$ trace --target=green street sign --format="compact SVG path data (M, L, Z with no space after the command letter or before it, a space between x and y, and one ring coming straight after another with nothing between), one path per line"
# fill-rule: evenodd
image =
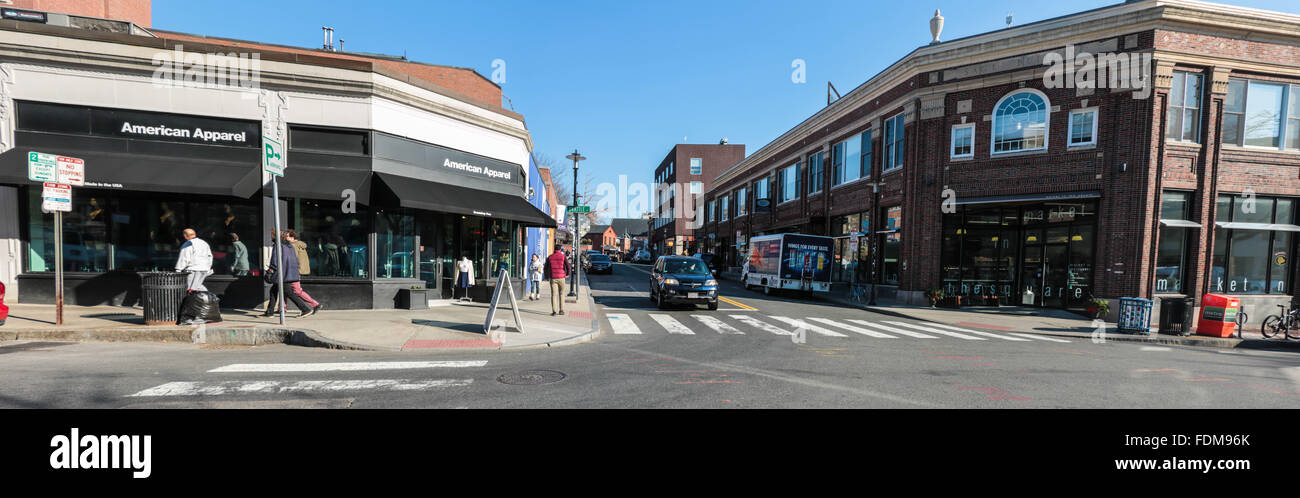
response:
M567 211L568 214L579 213L591 213L591 206L568 206Z
M277 176L284 176L285 163L283 147L280 143L267 137L263 136L263 165L264 171Z
M28 156L28 176L30 180L38 182L57 182L57 155L37 152L30 152Z

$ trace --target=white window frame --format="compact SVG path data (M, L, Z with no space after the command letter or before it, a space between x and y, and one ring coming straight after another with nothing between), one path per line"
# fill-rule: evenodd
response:
M777 184L781 194L779 204L783 204L789 202L799 199L801 195L800 188L801 184L799 176L801 172L800 163L794 162L778 170L777 177ZM785 198L786 175L793 168L795 180L794 195L789 198Z
M702 175L702 158L690 158L690 174L698 176L698 175Z
M720 210L720 221L729 221L729 213L730 195L722 197L719 204Z
M716 200L710 200L706 205L706 222L714 222L714 212L716 204Z
M1175 76L1180 73L1183 75L1183 101L1176 104L1170 103L1165 110L1165 126L1168 127L1169 111L1176 106L1182 114L1187 110L1186 101L1187 77L1192 75L1200 81L1200 92L1197 98L1197 106L1195 110L1198 115L1198 122L1195 134L1196 138L1192 140L1186 140L1182 138L1182 126L1179 127L1179 138L1169 138L1167 129L1160 130L1166 141L1183 144L1201 144L1204 139L1204 129L1206 125L1204 121L1206 104L1204 100L1205 91L1206 74L1195 72L1176 70L1172 72ZM1244 127L1243 129L1243 140L1244 138Z
M898 170L906 165L903 156L906 151L897 151L894 145L901 142L906 149L905 135L906 113L899 113L884 121L884 132L882 136L882 143L885 155L882 162L882 173ZM897 139L891 141L891 136Z
M1078 147L1088 147L1097 145L1097 137L1099 117L1099 107L1089 107L1069 111L1070 113L1066 133L1066 140L1067 148ZM1073 142L1073 132L1076 116L1089 113L1093 114L1090 135L1090 141L1077 143Z
M989 148L990 156L1010 155L1032 152L1047 151L1050 146L1050 135L1052 115L1052 108L1051 101L1045 93L1033 88L1019 88L1008 93L998 100L993 108L992 113ZM1012 97L1025 92L1036 94L1043 100L1045 111L1043 142L1042 147L997 152L995 148L998 129L998 119L997 112L1002 103Z
M950 158L956 159L963 158L973 158L975 147L975 123L968 123L964 124L952 125L952 132L950 136ZM970 135L969 152L962 154L956 154L958 130L970 130Z
M747 187L740 187L735 191L736 207L736 211L735 218L739 218L748 215L748 200L749 202Z
M824 155L820 150L808 155L805 161L808 165L808 194L811 195L822 192L822 183L826 177ZM813 157L817 157L818 168L820 171L821 180L814 182L812 167Z

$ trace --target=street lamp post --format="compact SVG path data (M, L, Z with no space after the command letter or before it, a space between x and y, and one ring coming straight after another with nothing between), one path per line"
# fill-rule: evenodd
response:
M868 304L873 306L877 304L877 263L879 259L877 239L879 238L874 232L879 231L880 223L880 219L879 196L878 191L880 187L885 186L883 182L878 181L870 184L873 188L872 215L872 220L868 232L871 244L870 256L871 260L871 291Z
M573 232L572 243L573 257L572 270L573 268L572 283L567 297L577 297L576 289L578 284L577 279L577 275L580 263L578 255L580 246L578 238L579 225L578 220L579 213L575 210L573 214ZM579 171L578 166L579 161L587 159L583 156L581 156L576 148L573 153L565 157L573 161L573 205L575 208L578 204L578 175Z

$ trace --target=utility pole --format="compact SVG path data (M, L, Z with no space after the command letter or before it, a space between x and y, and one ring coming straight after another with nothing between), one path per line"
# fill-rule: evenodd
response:
M576 289L578 284L577 279L577 274L580 267L579 254L579 250L580 246L578 238L579 225L578 218L579 214L575 209L573 215L573 228L572 249L573 253L572 274L572 283L568 295L570 297L577 297ZM588 159L578 153L576 147L574 152L565 157L573 161L573 205L576 209L578 205L578 185L579 161Z

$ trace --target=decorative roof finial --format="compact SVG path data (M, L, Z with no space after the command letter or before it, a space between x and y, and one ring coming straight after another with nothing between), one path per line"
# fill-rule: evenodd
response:
M933 37L931 44L940 43L940 37L944 24L944 17L940 15L940 10L936 9L934 16L930 21L930 31Z

